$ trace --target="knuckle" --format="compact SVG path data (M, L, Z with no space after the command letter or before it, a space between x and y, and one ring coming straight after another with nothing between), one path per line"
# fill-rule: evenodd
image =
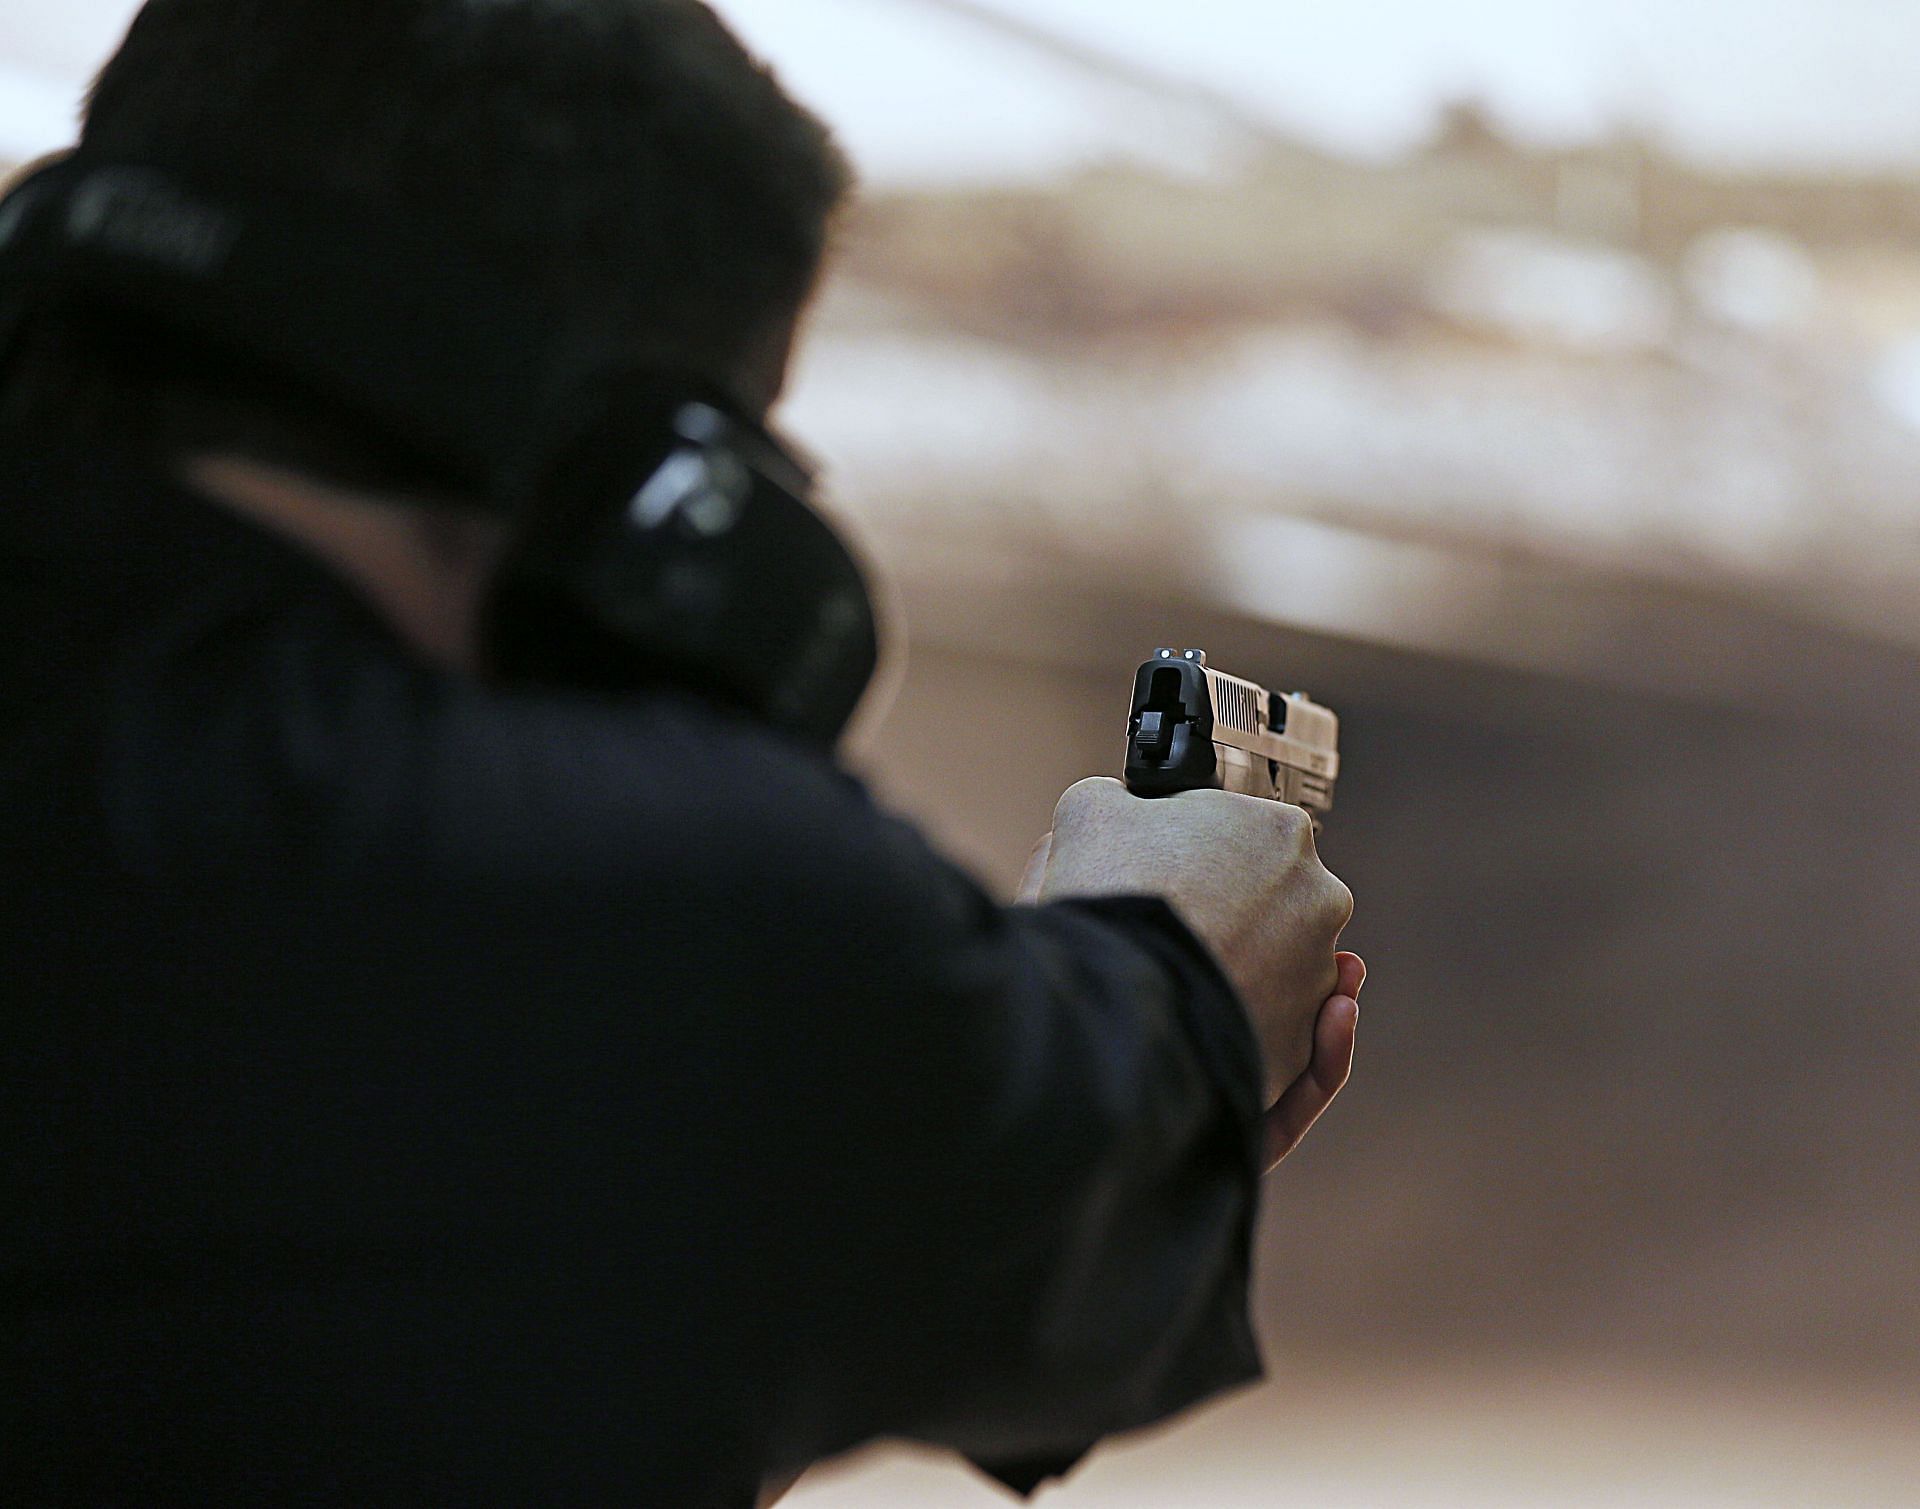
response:
M1116 804L1116 797L1123 798L1127 795L1124 785L1111 777L1090 777L1077 782L1063 793L1056 807L1056 826L1110 808Z
M1325 896L1324 904L1328 920L1343 928L1352 918L1355 908L1355 897L1350 888L1343 882L1329 873L1326 877Z
M1267 802L1266 806L1270 809L1270 819L1277 833L1286 841L1296 847L1310 847L1312 838L1312 821L1310 816L1302 807L1280 802Z

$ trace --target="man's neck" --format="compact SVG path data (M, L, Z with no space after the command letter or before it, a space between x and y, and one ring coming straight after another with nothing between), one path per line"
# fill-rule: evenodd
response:
M499 522L442 504L420 503L353 492L265 463L222 454L192 457L184 466L185 480L195 491L295 542L365 594L397 634L424 659L443 668L472 672L478 667L478 618L487 584L505 544L505 527Z

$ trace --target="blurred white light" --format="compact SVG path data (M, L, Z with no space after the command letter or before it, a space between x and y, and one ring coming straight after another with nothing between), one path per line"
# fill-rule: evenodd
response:
M1380 642L1456 645L1462 634L1478 648L1475 629L1486 616L1488 603L1500 595L1503 583L1500 565L1419 544L1386 540L1305 519L1269 515L1223 521L1206 533L1210 556L1209 597L1260 621Z
M1764 230L1727 228L1703 236L1688 250L1684 273L1688 289L1702 312L1724 324L1757 333L1774 333L1804 327L1817 316L1823 292L1821 275L1805 249L1782 235Z
M1662 344L1673 327L1673 299L1664 279L1646 259L1607 248L1534 233L1486 232L1463 237L1432 282L1430 293L1437 308L1465 323L1487 327L1523 340L1598 351L1634 351Z
M1886 411L1914 430L1920 431L1920 334L1914 334L1892 343L1883 350L1874 368L1872 382L1875 394Z

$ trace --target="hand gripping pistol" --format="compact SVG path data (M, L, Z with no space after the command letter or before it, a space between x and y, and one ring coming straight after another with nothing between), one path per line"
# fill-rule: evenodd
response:
M1255 683L1211 669L1203 651L1162 649L1136 673L1124 782L1138 796L1159 796L1192 789L1221 789L1299 805L1313 814L1316 830L1332 806L1339 765L1339 717L1303 694L1272 694Z

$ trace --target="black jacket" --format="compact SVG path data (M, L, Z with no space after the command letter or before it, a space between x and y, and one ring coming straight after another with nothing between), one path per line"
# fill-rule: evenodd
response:
M0 1019L0 1479L8 1504L662 1505L739 1509L762 1476L889 1434L955 1446L1027 1488L1109 1433L1151 1422L1258 1372L1246 1311L1260 1080L1251 1036L1227 983L1165 905L1146 899L1006 910L817 757L705 707L662 694L622 702L494 690L414 664L355 594L303 553L127 465L38 451L15 438L0 446L0 830L7 999Z

